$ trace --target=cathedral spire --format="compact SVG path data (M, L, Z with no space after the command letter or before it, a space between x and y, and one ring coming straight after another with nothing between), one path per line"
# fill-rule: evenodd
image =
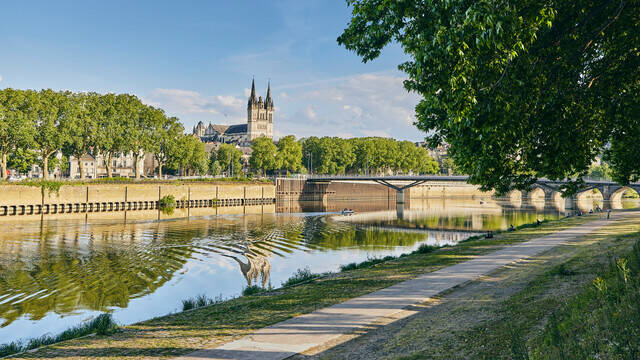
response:
M248 101L248 107L250 107L255 104L257 104L256 94L255 89L255 81L256 80L252 79L252 83L251 94Z
M271 97L270 84L270 79L268 83L268 88L266 97L265 102L265 108L268 108L273 107L273 101Z

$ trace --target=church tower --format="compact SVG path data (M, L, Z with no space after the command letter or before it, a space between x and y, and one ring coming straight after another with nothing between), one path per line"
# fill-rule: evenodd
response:
M252 141L260 136L264 136L273 139L273 124L274 108L273 101L270 90L270 81L268 84L267 94L265 99L263 100L261 96L256 99L255 82L253 79L252 82L251 93L248 102L247 133L248 141Z

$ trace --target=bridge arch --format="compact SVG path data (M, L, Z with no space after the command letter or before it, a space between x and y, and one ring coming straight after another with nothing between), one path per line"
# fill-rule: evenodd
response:
M623 209L622 200L624 194L629 191L634 192L639 195L640 195L639 191L631 187L627 186L622 186L611 194L610 199L610 205L612 209Z

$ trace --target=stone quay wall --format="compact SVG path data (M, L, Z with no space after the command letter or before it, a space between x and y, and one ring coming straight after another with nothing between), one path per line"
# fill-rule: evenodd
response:
M158 200L167 195L173 195L176 200L176 209L193 208L267 205L275 203L275 186L271 184L224 184L202 183L186 183L182 184L109 184L63 185L57 192L36 186L12 185L0 185L0 216L16 216L25 215L130 211L158 209Z

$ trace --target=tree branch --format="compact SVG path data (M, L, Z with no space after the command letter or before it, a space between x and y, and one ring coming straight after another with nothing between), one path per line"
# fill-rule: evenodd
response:
M626 1L622 1L616 10L616 11L613 17L602 27L597 31L587 43L584 48L583 52L587 50L592 44L595 40L596 37L603 32L612 24L618 19L622 11L626 4Z

